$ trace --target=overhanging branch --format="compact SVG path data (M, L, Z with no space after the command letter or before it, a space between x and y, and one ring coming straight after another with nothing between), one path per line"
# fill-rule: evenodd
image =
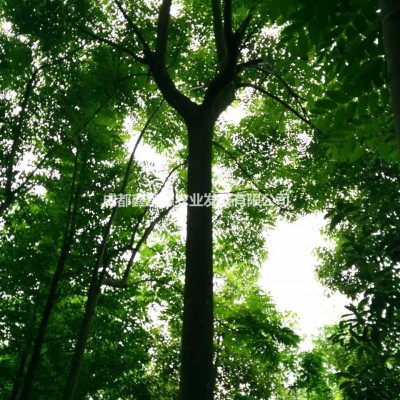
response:
M257 190L258 191L264 195L276 206L282 210L286 212L290 212L293 211L276 203L274 198L266 192L266 190L259 185L258 184L254 179L237 159L233 153L228 150L223 146L217 142L213 140L213 145L218 148L220 149L228 155L234 162L243 174L254 186Z
M174 208L175 202L167 208L162 210L156 218L152 221L150 223L139 240L135 248L132 252L131 256L128 262L122 279L125 281L128 281L129 277L133 264L135 258L141 247L146 241L158 223L167 216L170 211Z
M132 57L138 62L142 64L147 64L147 61L143 58L137 55L136 53L129 49L123 46L108 39L97 34L85 27L81 26L75 25L79 31L102 43L110 45L111 47L124 53Z
M114 0L115 3L123 15L127 22L129 26L137 37L142 46L146 57L150 60L152 56L152 52L143 35L138 27L129 16L119 0Z
M248 83L243 83L238 85L238 88L248 87L260 92L261 93L273 99L282 105L290 111L301 120L313 128L317 130L318 130L312 123L310 120L302 115L295 109L286 102L277 96L269 92L265 89L261 87L254 84Z
M234 36L235 38L235 42L237 43L238 47L243 40L245 34L253 17L252 12L249 12L247 16L242 22L238 28L235 32Z

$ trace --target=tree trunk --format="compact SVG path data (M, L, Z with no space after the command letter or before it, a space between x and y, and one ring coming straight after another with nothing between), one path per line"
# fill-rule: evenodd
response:
M48 296L36 336L31 356L26 374L23 383L20 400L28 400L31 395L31 389L34 379L35 372L39 364L41 352L48 324L56 301L57 291L71 248L75 230L75 226L78 210L79 192L80 194L81 184L76 187L79 162L79 152L77 152L74 159L74 167L71 185L71 189L66 223L62 247L54 274L52 280Z
M200 106L196 117L187 122L189 145L188 168L188 189L189 201L187 213L186 264L181 361L180 400L213 400L213 294L212 211L211 206L207 206L207 196L210 196L212 187L212 150L213 122L211 116ZM189 205L199 200L201 206Z
M76 345L71 363L69 374L63 393L62 400L72 400L74 397L82 365L86 346L89 336L90 329L95 313L96 308L101 292L101 284L98 278L98 271L97 266L93 272L92 278L88 292L88 293L85 311Z
M22 383L24 371L27 359L27 353L28 352L24 351L21 357L21 358L16 376L14 382L13 387L9 400L16 400Z
M52 281L46 304L42 316L36 337L32 353L27 372L26 373L20 398L22 400L27 400L30 398L30 394L35 372L38 365L48 323L56 301L57 290L66 262L70 250L71 242L71 238L69 238L64 243Z
M391 94L397 141L400 150L400 0L380 0L380 4L383 22L383 32L385 49L387 62L388 76Z

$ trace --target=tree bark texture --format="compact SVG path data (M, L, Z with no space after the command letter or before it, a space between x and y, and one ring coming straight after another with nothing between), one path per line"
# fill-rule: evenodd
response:
M197 117L187 121L187 125L189 144L188 169L188 198L187 221L186 257L183 328L182 336L180 396L180 400L213 400L213 291L212 208L207 202L210 198L212 187L212 141L214 121L204 108L200 107ZM197 201L201 206L194 205Z

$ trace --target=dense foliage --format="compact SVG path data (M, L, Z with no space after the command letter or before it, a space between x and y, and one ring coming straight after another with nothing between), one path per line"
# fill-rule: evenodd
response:
M168 96L155 66L148 59L152 49L177 87L192 103L206 104L224 60L217 15L222 10L226 37L231 31L238 48L232 81L234 98L217 97L212 109L219 110L213 132L213 192L214 342L212 379L215 399L318 399L325 400L400 399L399 313L400 255L398 190L399 162L378 7L366 0L332 1L221 1L173 1L165 51L159 50L162 15L168 1L85 1L0 0L0 334L0 397L6 399L179 399L182 327L185 283L185 204L188 182L188 117L176 111L175 94ZM266 259L264 233L280 218L292 219L316 211L325 211L330 248L319 249L318 277L327 288L349 296L348 312L337 326L327 328L309 352L301 351L301 340L290 317L278 312L271 298L258 285L260 267ZM125 207L122 199L128 196L142 203ZM287 192L289 205L278 199ZM227 193L235 200L225 204Z

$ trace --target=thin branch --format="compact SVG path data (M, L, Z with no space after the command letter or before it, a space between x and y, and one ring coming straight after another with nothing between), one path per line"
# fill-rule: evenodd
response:
M109 237L110 237L111 229L118 211L119 207L118 202L113 208L111 214L103 232L102 240L99 246L98 251L96 263L94 268L92 272L92 285L97 284L101 287L101 283L105 276L106 270L106 266L103 261L104 261L106 249ZM132 167L134 157L140 141L149 125L153 119L160 108L163 102L162 102L150 116L147 120L137 140L133 150L132 149L131 155L126 168L124 178L121 187L120 192L121 194L125 193ZM99 273L99 268L101 268L100 274Z
M125 269L122 279L124 281L128 281L129 277L135 258L141 247L146 241L158 223L167 216L170 211L175 207L175 201L167 208L162 210L156 218L150 222L150 223L139 240L134 250L133 250L130 258Z
M176 204L174 199L174 202L168 207L162 210L154 220L152 220L145 230L135 247L131 248L131 255L128 261L123 275L121 279L112 279L112 281L109 280L109 274L107 273L107 269L108 265L104 265L103 271L102 272L101 285L106 285L110 286L123 288L128 287L128 282L135 258L143 244L144 244L158 223L167 216L170 211L174 208Z
M107 275L103 280L102 284L103 286L107 286L115 288L124 288L133 287L146 282L156 282L154 283L164 284L168 282L166 279L160 279L150 278L138 280L130 283L127 282L122 279L117 279L110 277L112 276Z
M224 32L224 28L222 19L221 6L220 0L212 0L213 24L215 42L217 53L217 58L220 69L222 69L226 61L227 53L226 41Z
M103 262L105 255L106 247L110 233L111 227L116 216L119 207L117 202L113 209L109 220L107 224L101 245L98 259L97 268L103 265L98 279L100 286L107 273L107 264ZM125 193L129 178L135 153L138 147L140 141L144 133L151 122L162 105L164 101L162 101L155 111L151 114L141 132L132 151L130 159L127 166L123 182L120 191L121 194ZM151 223L136 246L132 251L131 259L128 263L127 268L122 279L128 278L133 261L136 254L139 251L140 247L154 228L155 224L166 215L176 204L172 204L169 208L160 213L158 217L154 221L154 227ZM148 209L148 206L142 213L137 222L131 237L130 247L133 245L134 239L140 223ZM166 180L161 189L166 185ZM170 173L167 178L168 180L171 175ZM129 265L129 270L127 273L128 267Z
M266 66L266 68L265 68L261 65L257 65L253 67L257 68L256 69L264 72L271 73L283 84L288 91L290 95L297 99L306 100L297 94L294 90L276 70L270 66Z
M154 200L162 191L164 189L170 178L177 170L186 164L188 160L187 161L187 157L183 162L175 166L170 172L167 176L162 184L156 193L153 197L149 202L150 205ZM132 250L132 248L137 231L145 215L151 207L148 204L144 209L143 211L138 218L132 233L130 243L128 247L124 250ZM174 201L175 203L175 198Z
M138 27L129 16L119 0L114 0L115 3L123 15L127 22L129 26L137 37L143 48L146 58L148 59L146 63L152 58L152 52L146 40Z
M261 93L273 99L282 105L290 111L295 115L301 120L313 128L317 130L318 130L312 123L310 120L302 115L295 109L286 102L275 95L269 92L265 89L259 86L249 83L243 83L238 85L238 88L244 87L248 87L260 92Z
M235 32L234 35L236 43L239 46L242 41L243 41L244 37L245 34L249 26L253 16L252 12L250 11L247 16L242 22L238 28Z
M155 117L158 112L164 104L164 100L162 100L158 106L156 108L151 114L147 120L140 133L133 149L130 156L125 174L120 190L121 194L125 193L126 188L128 183L130 173L133 165L135 154L140 143L148 127L151 123Z
M126 80L128 80L134 77L149 77L149 72L145 72L141 73L135 73L129 74L120 78L118 82L118 83L122 82Z
M133 228L129 245L118 249L114 249L110 255L110 259L119 253L123 251L134 250L133 246L137 232L141 223L142 223L144 217L150 208L148 204L143 210L136 220L135 226ZM180 168L186 164L188 160L187 161L187 157L184 161L177 165L171 170L158 190L151 200L149 202L150 205L154 199L160 194L165 187L171 176Z
M293 210L283 207L275 202L275 201L274 197L268 194L265 189L258 185L258 184L242 165L237 159L233 153L228 150L223 146L217 142L213 140L213 145L225 152L235 163L240 170L246 178L250 180L250 181L255 187L258 191L264 195L276 206L282 210L286 211L287 212L292 212Z
M111 47L124 53L132 57L138 62L142 64L148 64L147 60L139 56L128 48L125 47L106 38L99 35L90 30L85 27L83 27L74 23L78 30L96 40L102 43L110 45Z
M238 72L240 72L249 67L255 67L260 64L263 63L263 59L261 58L256 58L258 59L253 59L246 62L245 62L238 64L237 69Z

